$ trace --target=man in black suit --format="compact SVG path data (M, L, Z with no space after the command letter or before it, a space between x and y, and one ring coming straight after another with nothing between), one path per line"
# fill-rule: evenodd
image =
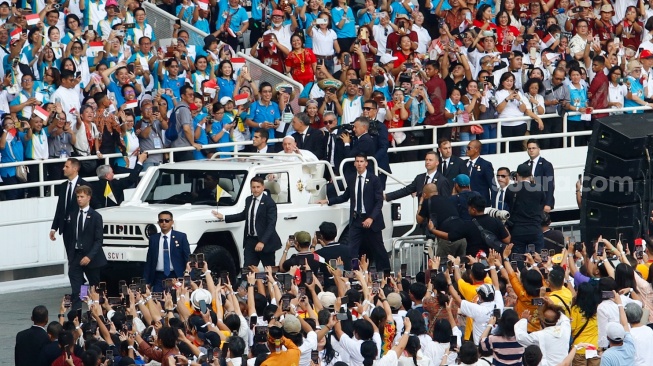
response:
M342 140L338 134L338 117L332 112L325 112L323 116L323 120L325 127L329 132L324 140L325 144L325 152L326 150L325 160L331 164L336 174L338 174L339 163L344 159L344 145Z
M491 163L480 157L480 153L482 145L480 141L476 140L473 140L468 143L466 155L470 158L467 162L467 174L470 178L471 185L471 189L479 193L485 200L486 204L490 205L491 199L491 191L496 190L496 184L494 180L494 170Z
M45 328L48 323L48 311L45 306L39 305L33 309L31 318L33 325L29 328L20 332L16 335L15 352L14 358L16 366L28 366L37 365L39 361L41 351L43 347L50 343L50 339Z
M258 129L254 134L252 138L252 145L247 145L242 152L259 153L275 153L274 145L268 145L269 133L268 129Z
M71 295L72 300L71 311L81 309L81 301L79 297L81 286L85 283L84 274L88 280L90 286L99 285L101 268L108 264L102 247L103 239L103 223L102 216L89 206L92 195L92 189L87 186L80 186L75 189L79 210L71 216L64 233L64 242L67 254L69 267L68 273L72 288Z
M244 210L240 213L226 216L214 210L213 215L219 219L224 219L227 223L232 222L245 221L244 240L244 262L243 267L256 266L261 262L265 266L275 266L275 252L281 248L281 241L276 231L277 215L277 210L276 203L266 194L264 194L264 182L263 178L257 176L252 178L250 185L252 196L246 198Z
M151 235L149 239L149 244L143 276L147 283L153 288L153 292L163 292L163 280L170 278L178 278L182 276L185 270L190 254L190 249L186 234L172 229L174 222L172 213L168 211L161 211L158 216L158 223L162 232Z
M423 188L426 184L432 183L437 186L438 196L445 197L451 196L453 186L451 182L447 179L438 171L439 159L435 151L427 151L425 158L425 164L426 172L419 174L414 178L413 182L406 186L393 192L387 193L385 195L385 201L392 201L409 195L410 194L415 194L419 197L421 197Z
M99 179L92 187L95 195L93 200L98 203L98 208L119 206L124 200L124 190L132 187L138 181L139 175L142 170L144 161L148 158L147 151L139 154L136 166L132 170L128 177L121 179L114 179L114 173L111 165L101 165L95 170Z
M491 207L496 209L509 211L510 202L506 201L506 194L507 188L510 183L510 178L511 174L510 170L506 167L500 167L497 171L496 176L498 184L497 189L491 192Z
M65 163L63 169L63 174L68 180L60 184L58 188L58 200L54 217L49 236L52 241L56 240L55 235L57 231L62 235L67 222L78 212L79 208L77 204L75 192L76 188L83 185L91 186L79 176L79 171L81 164L79 160L75 158L69 158Z
M382 231L385 227L382 211L383 201L383 192L379 178L367 170L368 164L366 155L358 154L355 158L356 175L347 180L348 186L342 195L319 201L318 203L327 203L331 205L350 201L349 245L351 258L358 258L362 254L367 254L369 258L374 257L378 271L391 268L384 245Z
M331 222L322 222L319 227L319 229L313 241L315 246L318 244L323 247L314 251L326 261L320 265L320 272L324 274L324 284L325 288L335 285L334 280L329 271L327 265L331 259L336 259L341 258L343 262L344 270L351 270L351 260L349 246L336 241L337 234L337 228L335 224Z
M469 171L465 167L466 165L464 161L458 157L453 155L451 143L448 139L444 138L438 141L438 150L440 154L440 164L439 166L441 174L445 177L450 181L451 181L460 174L464 174L469 175Z
M374 99L370 99L365 102L363 108L363 116L368 118L370 120L370 124L374 124L374 128L376 129L376 134L372 134L372 136L376 141L376 151L374 155L380 168L390 173L391 171L388 152L389 144L388 133L389 135L388 129L384 122L377 119L378 108L378 104ZM387 175L383 174L379 178L381 179L384 190L386 185Z
M295 115L292 120L292 127L297 131L291 135L295 139L298 149L305 150L311 151L319 160L324 160L326 155L325 135L324 131L315 129L309 126L311 122L308 114L301 112Z
M513 250L514 253L525 253L528 244L534 244L536 253L540 253L544 246L543 235L541 225L543 218L543 211L546 197L541 186L536 182L531 182L531 167L525 164L520 164L517 169L517 182L509 186L506 195L507 201L511 204L510 211L510 218L507 223L511 234L514 245Z
M554 177L554 169L552 164L542 157L540 155L540 148L538 140L530 139L527 143L527 152L530 159L524 163L531 167L532 176L535 180L544 190L546 198L544 209L544 212L550 212L554 207L555 200L554 195L555 182Z

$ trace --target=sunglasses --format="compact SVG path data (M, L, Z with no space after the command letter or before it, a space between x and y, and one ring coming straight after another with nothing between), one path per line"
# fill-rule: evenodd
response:
M158 223L169 223L173 220L171 219L160 219L159 218Z
M327 124L331 124L337 122L334 120L324 120L324 123Z
M368 111L372 110L375 108L369 107L363 107L363 110Z
M496 175L497 178L504 178L508 177L508 175Z

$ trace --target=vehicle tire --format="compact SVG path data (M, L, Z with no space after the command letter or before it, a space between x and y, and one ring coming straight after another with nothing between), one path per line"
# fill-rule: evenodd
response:
M340 236L338 242L338 243L342 244L347 245L349 240L349 226L347 226L343 231Z
M198 248L194 253L203 253L208 264L208 269L217 276L218 276L221 271L226 271L229 273L231 281L234 281L236 277L239 273L239 269L235 268L235 263L229 251L222 247L215 245L205 245Z

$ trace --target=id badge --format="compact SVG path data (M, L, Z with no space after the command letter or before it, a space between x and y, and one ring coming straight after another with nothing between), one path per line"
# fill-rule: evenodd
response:
M155 149L161 149L163 147L161 139L158 136L154 138L154 145Z

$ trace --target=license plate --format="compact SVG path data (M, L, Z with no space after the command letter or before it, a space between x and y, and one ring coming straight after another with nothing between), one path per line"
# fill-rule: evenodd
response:
M123 252L115 251L108 251L107 253L106 251L107 260L119 261L123 260L127 260L128 258L127 254Z

